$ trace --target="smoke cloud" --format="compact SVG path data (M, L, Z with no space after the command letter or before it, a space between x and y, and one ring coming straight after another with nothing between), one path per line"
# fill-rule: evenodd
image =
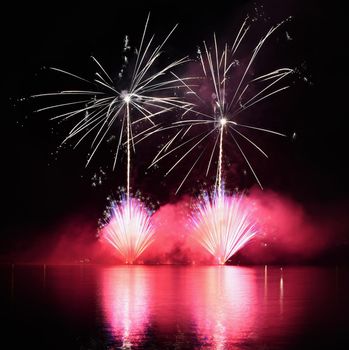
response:
M254 213L260 233L255 237L231 259L234 264L302 263L316 261L334 252L339 248L347 247L348 220L346 218L346 211L334 210L330 212L324 206L313 213L309 213L301 204L286 196L269 190L252 189L248 195L248 199L255 208ZM26 249L14 252L11 256L11 261L26 262L53 263L88 263L109 264L122 263L122 257L103 238L98 236L96 221L82 216L70 218L34 242L28 244ZM214 259L194 238L192 229L189 220L192 208L193 198L186 196L181 198L176 202L162 205L152 216L152 223L155 229L154 242L139 258L137 262L147 264L208 264L213 263Z

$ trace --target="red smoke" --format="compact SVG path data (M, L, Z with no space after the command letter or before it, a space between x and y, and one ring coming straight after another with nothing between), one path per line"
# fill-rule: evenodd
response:
M60 264L88 263L92 262L105 263L109 263L117 261L115 254L104 241L97 239L97 223L81 215L68 218L64 221L56 225L54 228L48 229L32 242L30 244L26 244L26 248L16 251L10 259L20 263L37 263Z
M275 192L253 189L248 196L255 206L255 214L261 232L254 238L233 257L233 263L267 264L272 263L301 263L310 261L318 257L342 243L340 234L348 227L342 224L346 222L344 213L337 215L342 221L332 214L312 216L307 213L301 205L293 200ZM122 259L114 249L97 234L97 226L95 222L81 216L68 220L52 230L36 243L31 244L31 248L16 254L19 262L62 263L121 263ZM191 210L190 202L194 199L187 197L183 197L175 203L165 204L156 211L152 218L152 223L155 229L155 239L153 243L139 258L139 263L182 264L188 264L213 263L213 258L193 239L189 221L189 217ZM324 213L328 212L323 208Z
M212 261L211 257L191 236L191 231L188 219L191 211L190 206L191 199L188 197L183 197L178 202L171 204L166 204L159 208L151 219L155 229L155 240L153 243L143 255L144 262L167 263L173 264L180 263L207 263Z
M259 223L260 233L252 242L241 251L241 255L248 259L252 263L268 263L281 261L288 262L303 262L309 259L314 258L323 252L329 244L334 234L330 231L335 228L329 224L329 218L317 218L316 220L306 213L302 206L291 199L272 191L262 191L258 189L251 190L250 198L255 202L257 219Z

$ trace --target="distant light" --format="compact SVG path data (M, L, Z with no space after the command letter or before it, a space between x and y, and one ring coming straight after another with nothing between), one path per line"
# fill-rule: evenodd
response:
M223 118L220 119L220 123L222 126L226 125L227 121L227 119L223 117Z

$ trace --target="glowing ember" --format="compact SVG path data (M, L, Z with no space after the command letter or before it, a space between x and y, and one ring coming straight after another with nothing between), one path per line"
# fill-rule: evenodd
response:
M132 264L153 241L153 236L154 232L150 220L150 216L140 201L132 198L127 199L118 204L113 205L111 212L111 217L108 223L103 229L103 237L123 256L125 264Z
M243 196L226 196L222 191L211 199L207 195L199 202L191 219L194 229L195 238L199 241L201 245L215 257L218 264L223 264L233 255L245 245L252 238L256 235L257 231L255 222L252 217L251 206L246 204Z

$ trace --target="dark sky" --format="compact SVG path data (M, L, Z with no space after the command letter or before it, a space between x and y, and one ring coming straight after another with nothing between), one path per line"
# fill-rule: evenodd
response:
M36 93L55 90L65 80L42 67L55 66L85 75L93 73L90 55L95 55L109 67L117 63L125 33L138 42L147 14L151 10L150 30L164 36L177 21L181 25L167 47L170 54L177 57L195 53L195 46L203 40L210 40L213 32L226 39L240 24L244 16L255 6L249 1L215 1L208 5L200 5L187 1L164 2L160 1L141 2L129 1L65 3L56 1L43 4L32 2L23 5L15 2L2 11L1 30L3 100L1 113L2 121L1 153L2 169L2 248L19 238L26 238L49 229L72 215L78 214L96 221L106 204L105 198L124 182L123 168L115 174L108 173L101 186L93 187L91 178L101 164L106 164L106 156L99 154L91 168L84 169L86 145L75 151L67 150L62 152L56 161L52 155L64 134L64 128L48 120L48 114L33 114L32 109L39 107L31 102L18 100ZM264 59L267 66L274 58L276 67L285 64L302 69L310 83L299 78L288 92L256 110L257 119L264 112L268 122L284 130L290 135L296 131L297 139L264 138L263 143L270 155L270 160L256 160L257 171L265 187L290 196L306 206L343 206L348 197L347 146L346 110L345 105L347 98L346 77L348 54L346 48L348 33L344 11L331 2L321 5L316 1L266 1L256 3L263 4L271 25L290 16L295 17L285 28L293 39L286 44L269 48L273 56ZM143 174L146 161L150 159L152 143L148 143L143 153L135 155L139 165L134 168L133 185L150 195L153 201L175 200L173 193L178 183L178 176L163 180L161 170L145 178ZM249 175L237 185L249 187L253 184L253 178ZM193 178L182 191L189 194L197 185ZM261 56L259 67L265 64Z

